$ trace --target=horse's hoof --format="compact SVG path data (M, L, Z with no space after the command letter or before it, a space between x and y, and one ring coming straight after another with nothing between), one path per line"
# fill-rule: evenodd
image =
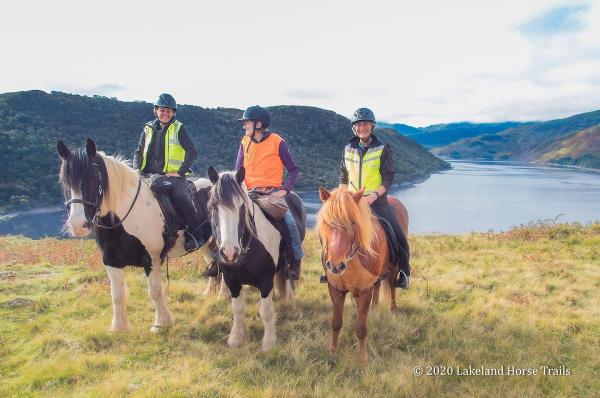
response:
M275 339L271 339L265 340L263 338L261 349L262 352L266 352L268 351L275 346L276 342L276 340Z
M240 347L245 340L245 336L243 335L230 335L230 336L227 341L228 346L231 348L236 348Z
M335 356L337 353L337 347L335 347L330 345L328 349L330 355Z
M108 330L109 332L118 333L123 333L130 332L132 329L130 325L128 323L127 325L121 326L119 326L111 325Z
M167 330L170 326L166 325L154 325L150 328L150 332L154 334L158 334L159 333Z

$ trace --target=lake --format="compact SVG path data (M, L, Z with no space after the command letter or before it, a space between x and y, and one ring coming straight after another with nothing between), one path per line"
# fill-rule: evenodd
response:
M600 220L600 173L567 168L538 166L505 162L480 162L450 161L454 169L433 175L423 183L393 189L392 194L404 202L410 214L410 232L419 234L431 232L454 233L502 231L518 225L541 220L556 219L561 222L587 222ZM0 235L21 234L34 238L46 236L61 236L61 226L67 215L63 208L53 208L42 211L34 211L3 218L0 222ZM306 203L310 225L314 224L314 218L320 206L317 192L306 192L301 194Z

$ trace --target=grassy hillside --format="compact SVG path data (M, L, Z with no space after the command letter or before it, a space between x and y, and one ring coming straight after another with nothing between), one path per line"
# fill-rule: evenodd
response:
M600 169L600 125L598 125L572 134L555 142L547 148L543 149L535 156L536 160L540 162L577 166L587 168Z
M516 127L493 134L485 134L455 142L447 146L434 149L433 152L438 155L458 159L513 160L531 162L536 160L536 155L544 151L556 142L578 131L600 124L600 111L594 111L561 119Z
M600 391L600 295L600 225L543 225L519 227L505 233L475 233L458 236L441 235L411 236L414 274L412 289L400 293L399 310L392 314L384 304L370 313L368 347L370 362L365 371L358 368L356 339L354 333L355 305L347 301L338 357L332 358L327 352L331 306L326 287L317 282L320 271L318 240L312 232L304 245L307 254L296 306L277 304L278 346L268 353L259 353L263 325L257 314L258 292L249 292L247 311L250 339L241 349L228 349L225 344L232 318L230 304L215 297L205 298L200 294L207 282L200 275L204 265L197 254L171 263L170 308L178 320L175 328L155 336L148 331L154 316L142 271L133 268L126 273L130 293L128 309L134 329L130 334L113 334L106 332L111 319L109 283L92 241L47 239L35 241L17 237L0 237L0 396L86 396L325 397L479 396L483 397L594 396ZM516 368L537 369L536 376L464 376L467 367L501 369ZM452 367L453 376L414 375L417 365L427 372L429 366ZM551 368L570 375L542 375Z
M153 118L152 104L140 102L123 102L108 98L79 96L56 92L30 91L0 94L0 141L4 144L0 156L0 164L9 165L11 171L0 174L0 212L59 204L63 199L57 179L59 160L55 149L57 140L61 139L72 147L81 147L87 137L95 139L99 149L111 154L118 152L130 159L137 145L144 123ZM349 120L331 111L305 106L278 106L269 108L272 115L272 130L281 133L288 143L301 171L297 190L317 190L319 185L332 186L337 185L340 161L343 147L352 134ZM233 168L243 132L237 120L242 114L241 110L224 108L210 109L187 105L179 106L178 117L187 127L191 137L200 153L192 167L198 175L205 176L208 166L212 165L221 170ZM434 172L449 168L449 164L433 156L422 147L396 133L385 137L395 149L394 153L397 163L397 182L410 182L424 179Z

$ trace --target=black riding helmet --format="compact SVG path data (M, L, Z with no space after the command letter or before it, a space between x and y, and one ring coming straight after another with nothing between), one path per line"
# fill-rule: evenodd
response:
M173 96L167 93L164 93L159 95L158 99L154 102L154 107L165 107L173 109L175 112L177 109L177 104Z
M245 110L242 116L238 121L242 122L247 120L260 121L263 129L269 127L271 119L269 113L266 109L260 106L256 105L250 107Z
M366 108L358 108L353 114L351 118L351 121L352 125L360 121L369 121L375 124L376 122L375 116L374 114L370 109Z

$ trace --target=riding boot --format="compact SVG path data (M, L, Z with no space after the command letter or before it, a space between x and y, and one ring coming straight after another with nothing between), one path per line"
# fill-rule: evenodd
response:
M406 290L410 287L409 286L410 277L404 273L405 272L401 270L399 273L395 282L395 287L398 287Z
M184 249L188 252L194 251L199 249L202 245L204 243L202 238L201 237L197 238L193 234L186 230L185 235Z

